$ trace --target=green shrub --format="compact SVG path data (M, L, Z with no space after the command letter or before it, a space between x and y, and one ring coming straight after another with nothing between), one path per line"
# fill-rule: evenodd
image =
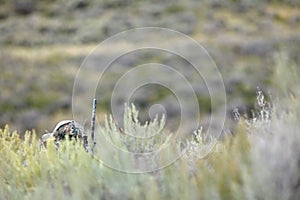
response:
M243 119L238 117L238 123L233 136L229 136L218 142L206 157L198 157L207 143L203 139L201 130L195 132L194 141L187 141L189 145L185 154L174 163L160 170L140 174L124 173L109 167L100 153L106 149L97 142L93 157L83 149L81 145L69 140L62 142L58 150L52 142L47 143L47 149L41 148L34 132L26 132L24 139L20 138L16 132L11 133L8 127L0 131L0 154L2 161L0 165L0 192L3 199L141 199L299 199L300 195L299 191L300 169L299 164L300 140L298 132L299 126L296 109L286 112L286 108L271 106L265 101L263 93L259 90L257 102L258 106L253 118ZM104 127L97 131L99 140L103 140L104 134L120 147L134 153L139 153L150 150L166 143L166 138L160 140L150 139L146 141L142 139L132 140L123 133L135 131L142 135L148 135L160 130L163 125L164 119L160 120L157 119L142 126L138 120L138 113L135 107L126 107L124 119L124 130L120 130L112 118L107 118ZM115 154L113 159L121 168L124 164L131 165L131 160L124 159L121 154ZM289 106L299 106L298 101L293 101Z

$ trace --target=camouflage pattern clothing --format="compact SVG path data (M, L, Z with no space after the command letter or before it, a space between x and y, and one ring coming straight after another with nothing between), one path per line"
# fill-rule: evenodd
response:
M42 136L42 142L45 143L49 140L51 139L54 140L55 144L58 145L59 143L59 141L64 140L67 138L71 139L70 140L74 138L75 140L79 139L82 140L85 135L84 133L84 129L82 125L72 120L64 120L60 122L56 125L56 126L51 133L47 133Z

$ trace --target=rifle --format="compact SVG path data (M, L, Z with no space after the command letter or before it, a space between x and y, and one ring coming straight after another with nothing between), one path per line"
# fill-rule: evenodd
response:
M95 136L95 125L96 113L96 109L97 101L94 97L93 102L92 114L91 127L91 135L92 145L91 150L93 153L94 149L95 145L96 145Z

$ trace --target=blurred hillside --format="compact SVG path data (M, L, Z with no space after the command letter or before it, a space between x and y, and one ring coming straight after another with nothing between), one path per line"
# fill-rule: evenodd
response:
M1 88L0 103L0 126L9 123L15 129L21 131L34 128L41 134L47 129L51 130L58 121L67 118L72 118L72 89L76 73L83 60L96 45L107 38L122 31L138 27L155 26L177 30L192 37L204 46L213 58L222 74L226 88L228 116L232 107L237 105L244 112L250 108L255 97L255 88L259 86L266 91L272 91L276 95L276 81L281 81L274 78L274 66L278 65L277 52L286 55L289 63L300 64L300 4L299 0L257 1L238 0L226 1L199 1L195 0L181 1L175 1L111 0L96 1L86 0L58 0L54 1L20 0L0 0L1 5L0 10L0 84ZM139 108L146 110L152 103L163 102L168 102L169 95L162 89L147 88L137 102ZM120 65L131 67L132 64L153 62L154 61L169 65L175 64L173 59L167 56L153 54L149 56L140 56L138 61L124 60ZM200 105L208 117L211 110L209 96L201 84L195 85ZM109 107L110 94L101 96L100 113L110 112ZM104 57L121 48L121 44L116 44L115 48L103 53ZM109 91L115 80L109 76L105 84ZM174 110L174 114L169 116L176 118L177 114L173 105L167 105L170 111ZM204 115L202 124L208 121ZM119 73L112 72L111 77ZM96 80L96 76L87 77ZM182 43L174 42L174 46ZM179 63L184 67L186 63ZM84 107L91 102L86 102Z

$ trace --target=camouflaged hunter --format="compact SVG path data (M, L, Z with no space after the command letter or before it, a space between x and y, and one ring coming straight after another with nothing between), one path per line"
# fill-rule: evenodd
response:
M80 124L78 123L73 120L64 120L58 123L54 129L51 133L47 133L42 136L42 141L45 148L45 145L49 140L53 140L57 147L59 147L59 141L64 140L67 136L70 140L74 137L76 141L78 139L83 142L82 143L84 147L87 151L93 151L93 149L96 143L95 140L94 134L95 128L96 110L97 100L93 98L93 106L92 113L91 128L90 135L91 133L92 146L90 149L88 146L88 141L86 133L85 135L84 127Z
M85 135L84 133L84 129L82 125L72 120L64 120L60 122L56 125L56 126L51 133L47 133L42 136L42 140L44 144L45 143L50 140L54 140L55 144L58 144L59 142L59 141L63 140L67 137L70 139L74 138L77 139L77 138L81 140L83 139Z

